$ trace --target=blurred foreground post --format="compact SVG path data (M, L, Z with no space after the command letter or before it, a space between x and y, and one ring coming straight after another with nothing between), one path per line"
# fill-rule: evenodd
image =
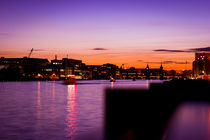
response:
M165 126L166 126L168 121L179 104L189 101L196 102L210 102L209 92L210 90L210 85L208 81L190 80L188 81L168 81L161 84L151 84L149 90L119 90L121 89L114 90L108 89L106 92L106 106L105 110L106 114L105 119L105 127L106 125L105 134L106 140L163 140Z

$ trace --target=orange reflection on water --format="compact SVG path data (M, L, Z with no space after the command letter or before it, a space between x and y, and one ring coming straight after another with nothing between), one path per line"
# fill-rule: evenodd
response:
M76 136L78 132L79 128L77 122L78 122L77 119L78 121L77 117L78 119L77 110L78 112L77 105L77 85L68 85L68 90L67 103L67 107L66 107L68 114L67 113L68 132L67 136L71 138L72 139L74 139L73 135L74 136Z
M114 82L111 82L111 87L113 90L114 86Z
M37 92L37 119L40 119L40 111L41 107L40 94L40 81L38 81Z
M55 81L53 81L52 86L52 97L51 110L51 117L52 123L52 127L56 127L55 118L56 118L55 115L55 110L56 112L55 107L56 107L55 104Z
M41 110L41 104L40 89L40 81L38 81L37 84L37 107L36 105L37 109L36 112L37 110L37 116L36 129L39 130L41 129L41 124L40 120L41 116L40 114ZM38 134L37 136L36 134L36 139L40 139L40 134Z

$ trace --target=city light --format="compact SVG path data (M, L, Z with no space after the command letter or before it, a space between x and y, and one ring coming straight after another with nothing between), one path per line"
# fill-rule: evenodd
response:
M209 79L210 71L210 53L201 53L195 53L195 61L193 61L192 66L193 66L192 70L188 70L184 69L182 71L168 70L164 70L164 64L160 63L159 68L151 68L148 63L145 68L137 68L133 67L127 68L123 65L119 68L117 65L108 63L101 65L88 65L82 62L82 60L64 58L60 60L54 58L50 63L47 59L33 58L26 58L28 57L20 58L6 58L2 57L0 60L1 68L0 70L2 75L0 80L60 80L64 80L70 77L76 79L84 79L88 80L97 79L111 79L110 76L114 79L133 79L135 76L135 79L184 79ZM185 62L186 65L189 62Z

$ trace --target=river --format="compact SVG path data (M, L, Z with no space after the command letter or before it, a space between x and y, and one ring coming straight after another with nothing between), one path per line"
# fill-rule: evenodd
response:
M148 89L151 82L163 82L156 80L139 80L135 81L127 80L118 80L117 82L113 83L106 80L86 80L82 81L78 81L76 85L64 85L62 81L40 81L18 82L0 82L0 140L89 140L87 139L96 140L102 140L104 133L104 96L106 88L137 88ZM171 130L167 134L167 139L171 139L175 140L175 137L180 140L188 134L182 132L187 128L193 124L198 124L200 130L203 125L199 123L205 124L205 127L209 128L210 113L208 105L197 105L194 108L195 104L191 105L188 104L177 111L180 115L173 117L176 119L172 122L178 122L178 123L172 123L168 130ZM178 127L180 131L173 129ZM190 120L185 118L190 116ZM185 122L184 126L180 122ZM208 136L207 132L204 136ZM196 131L196 128L191 131ZM203 120L198 121L200 118ZM178 136L175 134L178 133ZM202 114L202 116L198 115Z

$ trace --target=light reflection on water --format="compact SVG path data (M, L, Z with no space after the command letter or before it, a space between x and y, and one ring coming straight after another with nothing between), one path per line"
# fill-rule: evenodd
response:
M24 82L0 82L0 140L27 140L31 139L44 140L85 140L88 138L92 140L99 140L103 139L104 113L104 92L106 88L142 88L147 89L150 82L161 82L159 81L143 81L139 80L135 81L129 80L119 80L114 83L107 80L90 80L85 81L78 81L78 85L64 85L62 81L46 81Z
M41 119L40 118L40 112L41 106L40 93L40 82L37 82L38 86L37 84L37 120Z
M38 80L37 85L37 120L36 118L37 122L36 125L36 129L39 130L41 129L41 124L40 120L41 118L40 114L41 110L41 106L40 91L40 83ZM36 135L36 139L40 139L40 135Z
M74 140L74 138L78 133L79 128L77 122L78 124L78 115L77 110L78 112L77 105L77 85L68 85L68 91L67 100L67 104L66 109L68 113L67 116L67 123L68 127L67 132L68 130L67 134L70 139Z

